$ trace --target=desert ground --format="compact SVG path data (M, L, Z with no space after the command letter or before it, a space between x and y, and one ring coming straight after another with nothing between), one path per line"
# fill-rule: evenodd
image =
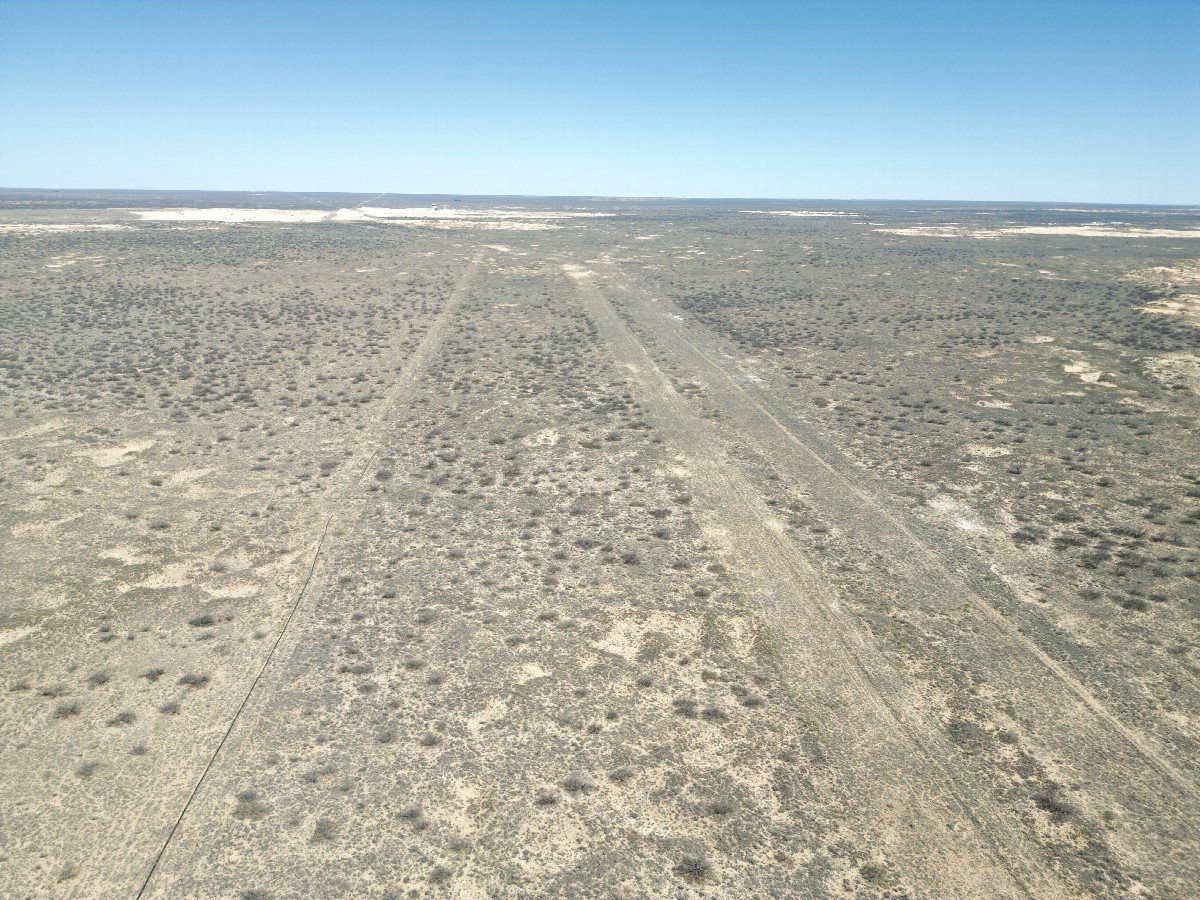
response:
M0 898L118 898L1195 898L1200 874L1200 210L1167 208L291 195L0 191Z

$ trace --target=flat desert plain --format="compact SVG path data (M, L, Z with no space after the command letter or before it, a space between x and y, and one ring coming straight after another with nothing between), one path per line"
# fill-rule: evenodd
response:
M1200 881L1200 209L980 205L645 201L263 194L143 194L0 192L0 896L82 898L1191 898Z

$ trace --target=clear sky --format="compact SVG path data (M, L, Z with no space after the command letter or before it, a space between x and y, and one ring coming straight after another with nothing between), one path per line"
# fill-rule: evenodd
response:
M583 2L246 2L0 0L0 187L352 191L422 193L1200 203L1200 1L988 2Z

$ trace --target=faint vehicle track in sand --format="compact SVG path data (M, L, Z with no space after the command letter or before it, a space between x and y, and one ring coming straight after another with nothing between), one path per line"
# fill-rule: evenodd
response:
M312 586L313 579L327 551L325 547L331 526L335 521L352 520L361 512L361 500L350 493L361 484L380 449L380 434L386 416L420 381L444 337L450 321L468 290L483 255L482 251L475 255L455 285L446 303L405 363L386 393L355 452L342 468L344 473L337 484L316 505L320 523L320 533L311 556L301 557L310 560L307 574L281 628L175 821L165 835L160 848L135 896L140 899L147 891L158 867L194 800L199 793L233 731L281 646L285 645L285 657L293 648L296 638L289 630L303 602L320 594L324 584L322 577ZM117 849L125 856L135 849L125 842ZM112 872L112 853L104 868Z
M1068 895L1015 815L988 800L987 791L947 764L955 753L938 728L931 725L899 675L888 666L870 638L839 603L833 590L771 523L773 515L741 469L725 459L709 428L676 393L668 377L656 366L631 330L621 321L584 266L569 263L563 267L574 280L587 313L620 364L633 375L656 422L694 469L698 498L713 527L730 535L728 550L739 557L755 588L766 594L768 615L779 625L796 694L826 708L820 733L836 760L837 773L862 817L927 897L1055 897Z
M765 389L736 369L736 357L722 358L716 337L696 335L692 319L665 298L652 302L616 267L592 265L619 295L622 312L653 341L654 349L706 381L709 401L719 406L724 418L746 443L760 449L789 481L809 488L824 519L888 562L892 590L933 643L954 648L1007 696L1038 711L1038 729L1026 737L1041 757L1052 758L1065 777L1081 781L1095 813L1114 803L1136 834L1116 834L1115 850L1140 873L1154 873L1163 883L1184 886L1200 877L1195 860L1199 845L1193 819L1200 804L1193 778L1168 756L1169 749L1120 721L1084 684L1002 614L965 579L951 570L896 511L858 483L838 453L788 413ZM611 310L608 315L628 340L637 340ZM605 303L596 285L588 285L596 303ZM681 404L663 376L673 407ZM931 607L944 615L925 615L921 610ZM970 615L959 609L968 602Z

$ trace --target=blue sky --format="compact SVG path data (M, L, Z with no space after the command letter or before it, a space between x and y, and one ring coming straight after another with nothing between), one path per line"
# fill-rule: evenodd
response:
M0 2L0 185L9 187L376 191L423 193L1200 203L1200 2L896 2L792 3L380 2Z

